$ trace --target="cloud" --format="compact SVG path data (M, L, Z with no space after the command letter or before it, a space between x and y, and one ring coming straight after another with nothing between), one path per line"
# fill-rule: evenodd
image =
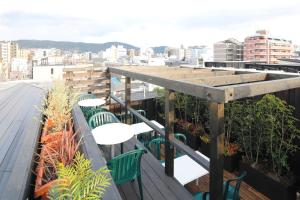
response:
M126 1L118 0L103 1L93 0L78 1L64 0L45 0L41 1L33 0L22 1L10 0L1 3L0 12L0 40L29 39L41 39L96 42L120 41L139 46L171 45L176 47L181 44L190 45L208 44L231 37L235 37L240 40L254 33L256 29L267 28L270 32L300 44L299 31L293 22L300 21L300 2L296 0L282 1L266 1L254 0L250 1L230 0L226 1L220 0L212 0L204 2L196 0L174 1L168 0L163 1L157 0L148 1L144 0L130 0Z

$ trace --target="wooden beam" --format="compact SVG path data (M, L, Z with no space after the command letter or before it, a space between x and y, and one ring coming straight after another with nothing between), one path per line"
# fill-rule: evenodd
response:
M192 83L190 83L158 77L142 73L133 72L121 69L122 68L116 68L110 67L108 72L122 75L128 77L157 85L172 90L186 94L194 96L210 101L214 101L219 103L223 103L225 100L225 94L223 90L221 89L208 86L200 85L196 85Z
M265 73L253 73L255 74L250 74L232 75L224 76L208 77L193 79L184 79L181 81L192 83L205 85L214 86L230 85L235 84L245 83L261 81L266 80L267 74Z
M236 72L232 71L214 71L206 72L208 71L201 72L197 72L191 73L187 72L175 71L177 72L173 72L163 73L159 72L151 74L151 75L159 77L162 77L168 79L182 79L191 78L208 77L221 76L228 75L232 75Z
M223 195L223 176L224 142L224 137L225 133L224 126L224 104L212 103L210 103L210 159L210 190L209 188L210 194L210 199L215 200L221 200Z
M174 175L174 147L170 142L174 137L174 131L175 111L175 106L174 108L175 100L175 92L167 89L165 91L165 116L166 122L165 126L166 130L165 135L165 172L168 176L173 177Z
M229 86L219 87L219 89L224 89L225 91L225 102L228 102L234 100L261 95L267 94L280 91L292 89L296 88L300 88L300 77L296 77L298 78L290 78L282 79L267 81L253 83L249 83Z
M125 77L125 115L126 123L129 123L129 119L127 107L130 106L131 96L131 81L130 77Z

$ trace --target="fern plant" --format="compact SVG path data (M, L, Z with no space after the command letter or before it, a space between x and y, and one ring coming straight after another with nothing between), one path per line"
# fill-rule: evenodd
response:
M75 156L73 164L65 167L62 163L58 164L58 169L57 174L58 178L55 182L50 190L48 195L49 199L54 200L67 200L71 199L74 200L101 199L104 193L106 188L110 186L110 179L108 175L109 171L106 167L102 167L96 171L92 170L91 163L88 159L85 159L83 155L77 152Z

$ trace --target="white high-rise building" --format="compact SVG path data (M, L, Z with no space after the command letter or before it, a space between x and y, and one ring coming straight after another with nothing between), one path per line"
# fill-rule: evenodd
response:
M102 53L102 57L105 59L106 59L111 62L117 62L118 59L123 58L127 56L127 49L122 46L123 45L117 45L119 46L112 45L111 47L107 49Z
M3 64L8 65L11 63L12 59L12 58L16 58L18 55L18 44L14 42L6 41L2 42L0 42L0 59L1 59Z

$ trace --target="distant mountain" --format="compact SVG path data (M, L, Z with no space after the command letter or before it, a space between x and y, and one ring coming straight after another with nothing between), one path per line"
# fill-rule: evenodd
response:
M98 43L93 43L73 42L61 41L41 40L17 40L16 42L18 43L21 48L56 48L68 51L72 51L76 50L80 52L92 52L96 53L102 50L109 48L113 45L122 45L125 47L123 48L132 49L139 49L139 48L132 45L120 42L116 42Z
M157 54L160 53L164 53L164 52L167 47L168 46L159 46L157 47L153 47L151 48L155 51L153 52Z

